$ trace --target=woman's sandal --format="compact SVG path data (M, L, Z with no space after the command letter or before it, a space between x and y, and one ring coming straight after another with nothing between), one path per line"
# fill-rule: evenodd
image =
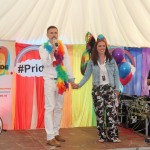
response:
M112 141L115 143L120 143L122 141L118 138L117 138Z
M102 138L98 140L101 144L102 143L104 142L104 138L103 140Z

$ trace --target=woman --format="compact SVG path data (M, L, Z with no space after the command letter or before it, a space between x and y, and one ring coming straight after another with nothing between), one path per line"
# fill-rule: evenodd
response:
M119 94L119 79L118 68L115 61L109 53L107 46L107 42L104 36L103 35L99 35L97 41L94 46L91 59L88 63L83 79L81 80L79 84L75 84L71 86L75 89L77 89L84 85L85 83L89 78L92 73L93 77L93 83L92 96L95 109L95 112L97 120L97 127L99 138L99 142L109 141L116 142L120 142L120 140L118 137L117 115L117 113L115 105L115 101Z

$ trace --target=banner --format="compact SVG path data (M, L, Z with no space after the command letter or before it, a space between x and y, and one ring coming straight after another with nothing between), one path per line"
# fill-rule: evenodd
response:
M13 41L0 41L0 116L3 122L3 128L6 129L12 129L12 105L13 81L13 72L14 66L15 48L15 42Z
M16 57L14 65L15 66L14 70L16 74L16 96L15 107L14 128L15 130L22 129L40 128L43 127L44 111L44 94L43 89L44 91L43 83L43 79L42 75L43 67L40 58L39 54L38 49L39 46L34 45L30 45L18 43L17 42L15 46L16 48Z

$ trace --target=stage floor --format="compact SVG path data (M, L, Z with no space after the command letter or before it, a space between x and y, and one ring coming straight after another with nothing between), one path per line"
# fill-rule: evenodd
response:
M121 128L120 126L119 131L120 138L122 142L120 143L113 143L109 142L101 143L98 142L98 137L96 131L96 127L79 127L77 128L64 128L60 130L61 134L66 138L66 142L62 143L61 147L59 148L54 147L46 145L46 136L45 131L44 129L28 130L13 131L11 130L4 132L0 135L0 150L150 150L150 144L145 143L145 136L142 134L137 134L129 129Z

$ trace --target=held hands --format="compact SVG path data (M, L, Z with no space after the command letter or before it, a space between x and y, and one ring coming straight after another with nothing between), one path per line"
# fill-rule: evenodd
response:
M72 89L78 89L78 84L77 84L73 82L71 84Z

